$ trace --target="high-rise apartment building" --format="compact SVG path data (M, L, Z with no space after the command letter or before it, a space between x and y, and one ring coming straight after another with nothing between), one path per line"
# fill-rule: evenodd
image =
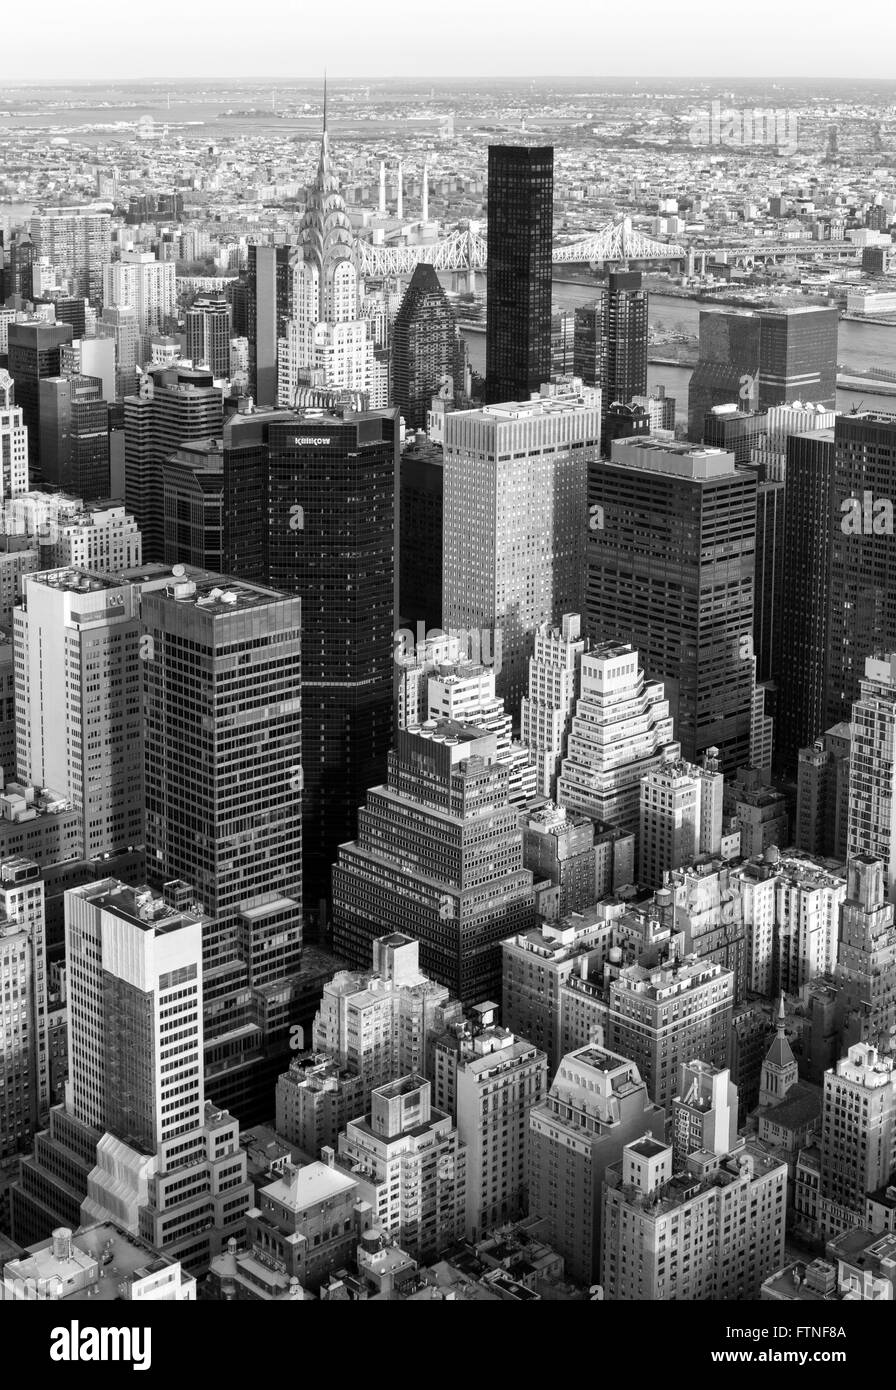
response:
M867 1196L888 1182L896 1165L896 1065L892 1056L880 1053L871 1043L857 1043L849 1048L847 1056L838 1061L834 1068L825 1072L821 1123L818 1225L827 1239L848 1227L863 1225Z
M654 1103L668 1109L677 1089L680 1065L696 1057L716 1067L726 1066L734 995L735 972L708 959L692 956L652 968L635 965L624 968L609 985L606 1040L609 1048L636 1063Z
M98 378L84 375L46 377L39 382L39 427L41 472L44 488L66 492L89 501L108 497L111 491L108 405L102 394L102 383Z
M589 462L597 457L600 434L600 397L575 385L524 404L493 405L482 410L451 413L445 421L444 470L443 626L476 634L481 645L489 642L496 671L496 687L515 715L527 687L527 667L534 635L541 624L558 622L564 613L580 612L586 530L584 524Z
M207 367L216 380L230 378L231 313L229 305L224 295L205 294L197 297L185 314L186 336L186 354L193 362L196 367Z
M252 243L248 248L247 279L247 335L249 347L249 390L258 404L269 409L276 405L278 397L278 340L284 336L289 313L292 279L290 264L293 248L287 245L267 246Z
M70 800L82 815L84 856L91 857L143 841L142 717L140 691L138 589L132 584L73 568L29 574L24 579L21 605L15 609L17 763L19 777L28 784L48 787Z
M847 854L849 858L861 855L881 861L890 898L896 898L896 650L880 656L868 656L865 662L865 675L852 708L847 821Z
M825 720L828 706L826 679L830 641L829 585L832 548L833 485L835 458L835 433L832 426L795 434L786 440L784 544L785 563L781 589L781 607L774 660L778 692L775 720L775 757L778 767L793 768L800 750L819 737L831 721Z
M661 1143L664 1134L665 1112L650 1100L636 1064L600 1045L589 1045L564 1055L546 1097L531 1109L528 1136L529 1212L545 1220L548 1243L564 1257L565 1272L575 1283L586 1286L599 1279L603 1182L607 1167L620 1159L625 1145L648 1134Z
M668 872L689 864L699 855L718 857L721 847L723 816L723 776L716 766L714 756L716 749L708 751L709 767L698 767L675 756L664 756L663 761L645 773L640 782L639 877L642 885L653 888L661 886Z
M587 645L581 634L581 619L579 613L564 613L557 628L546 622L536 629L533 654L530 658L528 695L523 697L521 705L521 740L536 757L538 794L552 798L556 797L558 773L567 750L568 736L580 682L581 659Z
M465 1238L473 1241L483 1238L490 1230L526 1215L528 1210L526 1158L530 1110L543 1101L547 1085L546 1055L529 1041L491 1023L492 1010L487 1012L480 1023L460 1024L436 1041L434 1049L435 1102L454 1116L460 1141L466 1148Z
M600 387L604 420L612 404L630 405L635 397L647 393L648 295L642 287L642 277L639 272L611 271L598 299L594 304L575 309L574 372L588 385Z
M140 347L139 324L136 308L129 306L107 306L96 321L96 337L98 341L109 339L113 341L115 356L115 396L119 401L137 390L137 363L142 354Z
M0 977L3 981L3 991L0 995L0 1025L3 1037L3 1085L0 1089L0 1160L32 1147L34 1135L44 1121L50 1105L50 1057L48 1039L49 978L47 973L44 889L39 866L24 857L0 863Z
M432 266L421 262L416 267L394 322L392 332L392 401L410 431L426 428L432 397L448 384L446 378L453 378L457 350L457 328L454 312Z
M724 1157L736 1149L738 1134L738 1094L727 1067L717 1067L697 1059L681 1065L677 1094L671 1103L671 1135L673 1143L673 1167L678 1172L685 1166L690 1155L698 1151Z
M390 753L388 785L372 788L360 813L358 840L339 846L339 858L333 872L334 949L356 967L366 966L374 937L397 931L420 939L422 968L466 1004L496 997L500 986L500 940L533 924L532 874L524 868L518 810L508 801L509 771L498 759L496 735L459 725L433 720L398 731L394 750Z
M841 902L834 974L837 987L836 1011L841 1049L854 1042L877 1042L891 1037L896 1026L896 928L893 903L887 899L887 885L882 862L859 854L848 862L846 891Z
M369 1114L350 1121L339 1140L337 1165L357 1181L359 1198L371 1203L375 1224L393 1236L398 1247L417 1259L430 1259L463 1237L465 1218L466 1150L449 1115L431 1104L431 1083L415 1073L373 1089Z
M128 511L133 514L141 531L145 561L161 561L164 554L164 461L184 443L210 437L221 437L223 421L223 398L220 390L213 385L211 372L178 367L161 367L141 378L139 393L124 400L125 468L125 501Z
M104 268L111 260L111 219L109 214L80 207L45 208L32 217L30 229L34 246L35 260L46 258L49 264L59 270L74 296L89 299L94 306L102 308L104 288L103 278Z
M489 265L487 290L486 397L488 402L525 401L551 374L551 311L553 212L553 147L490 146L488 156L488 221Z
M589 510L599 524L589 531L587 622L594 641L630 641L639 652L648 678L664 684L683 757L694 763L711 747L718 748L724 771L749 762L755 665L753 639L757 480L753 471L735 468L733 455L722 451L633 439L615 442L612 460L593 463L589 475Z
M665 750L679 751L673 740L673 725L662 684L646 683L637 652L623 643L605 642L581 656L580 691L557 784L558 804L584 813L629 835L638 833L641 778L662 761Z
M140 567L142 563L142 538L133 516L129 515L123 505L100 505L94 504L69 514L62 514L51 530L52 539L47 545L41 544L41 554L46 564L56 568L71 568L115 574Z
M601 1283L608 1301L735 1301L758 1298L762 1282L781 1266L784 1254L787 1166L749 1142L722 1159L716 1153L694 1153L683 1171L674 1172L672 1147L647 1137L626 1145L621 1160L608 1170L604 1195Z
M173 261L158 260L152 252L124 250L116 262L107 257L108 262L103 269L103 297L104 309L133 309L136 315L138 332L146 340L151 333L167 333L170 321L176 316L176 302L175 265Z
M29 484L28 461L28 431L24 421L22 408L15 403L15 384L6 369L0 369L0 502L28 491Z

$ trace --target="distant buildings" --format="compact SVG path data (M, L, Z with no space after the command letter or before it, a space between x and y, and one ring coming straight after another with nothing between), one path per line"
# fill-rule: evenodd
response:
M550 377L553 208L553 147L492 146L488 150L488 209L489 267L487 293L486 398L488 402L526 401Z
M103 269L103 293L102 300L104 309L133 309L136 316L138 333L146 341L151 333L169 331L169 325L176 313L175 265L173 261L158 260L152 252L123 250L119 260L113 262L110 255Z
M30 227L36 259L45 257L51 266L58 268L73 296L89 299L94 306L102 307L104 291L103 269L111 260L111 218L109 214L84 207L68 207L46 208L32 217Z
M216 380L230 378L231 313L229 304L223 295L199 295L185 314L187 355L197 367L207 367Z
M595 304L575 309L575 322L573 370L587 385L600 387L604 420L613 403L630 405L636 397L645 395L647 387L648 294L642 289L642 277L639 272L612 271Z

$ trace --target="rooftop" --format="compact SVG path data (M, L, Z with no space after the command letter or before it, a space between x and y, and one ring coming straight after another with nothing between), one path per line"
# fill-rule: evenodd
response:
M310 1206L330 1200L355 1188L356 1182L340 1169L322 1162L317 1161L301 1167L290 1164L285 1165L281 1177L261 1189L261 1195L269 1198L294 1211L300 1211Z

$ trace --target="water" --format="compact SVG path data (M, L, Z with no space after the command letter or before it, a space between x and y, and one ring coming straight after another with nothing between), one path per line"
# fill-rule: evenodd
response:
M856 372L876 367L896 371L896 326L863 323L847 320L839 323L838 361ZM649 304L649 318L652 328L661 323L667 329L697 336L700 312L708 306L692 300L651 293ZM650 391L660 384L666 385L666 394L676 399L676 418L685 423L687 416L687 399L691 368L648 364L648 387ZM896 398L860 389L837 390L837 409L846 411L861 402L864 408L896 414ZM559 308L572 308L593 300L594 294L590 286L554 281L553 302ZM485 375L485 333L465 333L473 370Z

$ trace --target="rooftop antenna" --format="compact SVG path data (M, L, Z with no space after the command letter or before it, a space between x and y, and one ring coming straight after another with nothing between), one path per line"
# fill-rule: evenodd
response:
M323 132L326 133L327 129L327 79L326 68L324 74L323 99Z

